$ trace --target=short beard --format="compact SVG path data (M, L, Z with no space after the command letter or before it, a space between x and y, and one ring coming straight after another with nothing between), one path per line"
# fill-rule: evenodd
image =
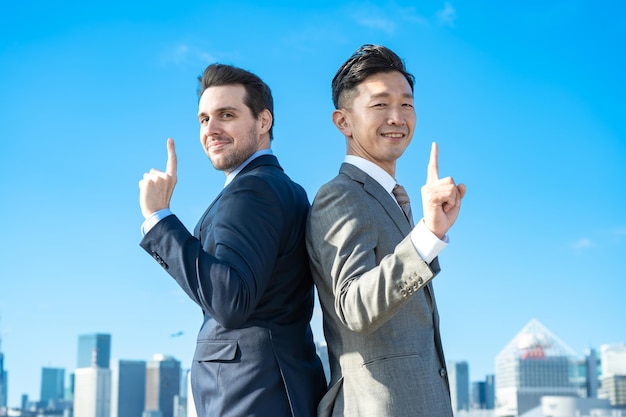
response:
M215 161L209 157L213 166L217 170L222 171L228 174L238 167L247 159L256 152L258 145L258 135L256 127L254 125L248 132L246 138L246 145L244 148L235 150L231 153L227 155L223 155L218 166Z

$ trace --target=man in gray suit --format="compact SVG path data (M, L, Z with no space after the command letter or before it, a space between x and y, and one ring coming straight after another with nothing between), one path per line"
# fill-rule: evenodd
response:
M403 61L392 51L382 46L363 45L339 69L332 82L334 106L333 122L346 138L347 155L337 177L320 188L313 203L307 226L307 246L324 316L324 332L328 345L331 374L329 390L318 406L318 416L401 417L452 417L449 388L439 330L439 318L431 281L440 270L437 255L447 244L447 232L457 219L465 189L464 184L456 185L451 177L438 179L438 147L433 142L425 186L421 187L424 217L414 226L410 209L402 206L409 202L406 193L395 181L396 162L411 142L416 122L413 94L414 77L406 71Z

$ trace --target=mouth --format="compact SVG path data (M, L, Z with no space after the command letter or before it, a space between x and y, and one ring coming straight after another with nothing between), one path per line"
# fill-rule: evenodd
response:
M218 151L225 147L231 143L231 141L226 139L208 139L206 142L205 146L208 151Z
M401 139L405 137L406 135L405 133L399 132L390 132L386 133L381 133L381 137L382 136L389 139Z

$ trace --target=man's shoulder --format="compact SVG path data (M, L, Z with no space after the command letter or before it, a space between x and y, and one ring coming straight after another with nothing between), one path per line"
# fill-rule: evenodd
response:
M343 163L339 172L334 178L321 186L320 190L345 190L345 191L362 189L364 183L367 179L367 174L358 168L349 164Z
M304 204L309 205L309 201L305 189L286 174L277 162L271 163L266 164L262 163L250 169L240 173L225 190L224 192L230 195L234 194L239 195L243 192L251 198L258 198L264 200L272 199L290 204ZM276 162L276 158L271 155L264 155L256 159L263 158L267 156L271 156Z

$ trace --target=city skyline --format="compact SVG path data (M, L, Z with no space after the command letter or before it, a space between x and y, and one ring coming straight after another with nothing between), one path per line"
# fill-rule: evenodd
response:
M224 174L212 168L198 141L196 78L212 61L232 64L253 71L268 83L276 100L273 150L288 175L304 187L311 201L321 185L336 176L345 153L345 140L332 123L331 79L339 66L363 43L380 43L398 52L415 78L416 128L413 141L397 165L397 180L408 190L416 219L421 215L420 189L425 180L431 141L439 144L439 173L468 185L460 215L439 258L442 270L433 280L446 360L469 362L472 382L494 371L494 357L530 319L536 318L580 354L587 348L624 341L626 248L626 105L626 56L619 52L626 43L626 2L588 0L511 3L459 0L322 1L311 3L240 1L220 5L196 0L177 4L155 1L70 2L63 5L39 0L6 4L0 18L0 156L2 163L0 217L4 219L0 239L0 335L9 384L9 404L19 404L21 392L36 398L41 366L74 368L77 358L76 335L91 333L113 334L111 358L140 359L161 353L174 356L189 368L203 313L140 246L142 217L138 202L138 181L149 168L164 169L167 137L175 138L178 157L178 182L170 207L190 231L224 184ZM316 339L323 337L319 302L311 322Z
M112 380L116 382L116 377L120 364L135 366L142 363L144 371L148 368L159 368L158 363L172 361L179 364L178 373L183 373L189 370L191 364L187 366L174 356L161 353L156 353L147 358L111 358L111 367L99 367L95 361L90 367L78 367L70 368L41 366L39 385L34 385L35 392L43 392L45 386L46 391L50 390L50 382L44 382L42 378L46 372L56 375L60 374L65 375L63 382L63 388L68 388L70 375L79 368L82 375L100 375L89 373L89 368L114 370ZM583 360L589 352L577 353L570 349L568 345L536 319L532 319L526 323L506 345L501 348L498 355L511 355L514 350L527 349L539 341L532 338L530 339L523 337L536 332L547 334L553 340L557 341L557 346L550 346L546 352L550 355L558 354L573 355L576 359ZM452 393L456 393L458 389L466 390L464 401L469 405L471 392L470 387L477 382L483 382L492 378L496 373L496 368L478 378L470 377L469 372L472 367L471 362L462 359L452 361L448 360L446 366L454 366L455 370L449 369L451 376ZM98 333L76 335L80 348L80 341L87 339L93 340L107 338L113 347L115 339L114 335ZM612 353L617 345L623 345L624 341L617 343L608 343L593 347L589 347L597 352L606 351ZM614 356L608 356L612 359L611 369L626 373L626 363ZM7 405L11 408L18 407L21 403L22 395L27 393L19 393L20 403ZM29 402L39 402L45 400L41 398L33 398L29 395ZM320 355L326 368L329 359ZM466 377L469 386L460 385ZM324 346L323 341L317 340L315 344ZM494 366L498 359L494 358Z

